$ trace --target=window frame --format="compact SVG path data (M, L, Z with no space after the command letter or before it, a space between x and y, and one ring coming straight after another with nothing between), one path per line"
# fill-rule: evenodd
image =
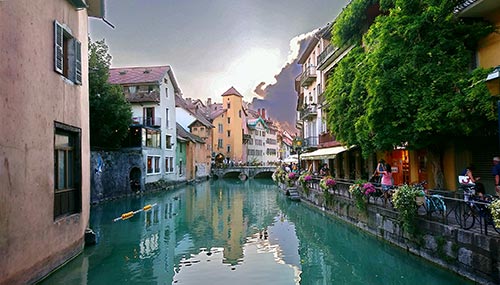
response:
M60 219L70 215L82 213L82 191L81 186L82 174L81 133L81 129L76 127L65 124L55 121L54 126L53 148L54 150L54 193L53 216L54 220ZM64 173L65 171L64 185L61 189L59 186L60 178L60 158L61 151L64 151ZM64 136L68 138L68 146L57 146L57 136ZM67 201L63 201L66 197ZM73 154L70 157L69 153ZM67 172L72 172L71 174Z
M56 20L54 20L54 71L58 73L70 81L77 85L82 85L82 51L81 42L77 39L66 25L60 23Z

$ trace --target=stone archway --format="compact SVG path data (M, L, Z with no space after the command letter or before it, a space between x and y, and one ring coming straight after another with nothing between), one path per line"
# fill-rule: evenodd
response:
M142 174L140 168L136 167L134 167L130 170L129 177L129 183L131 192L137 192L141 191L142 186L141 188Z

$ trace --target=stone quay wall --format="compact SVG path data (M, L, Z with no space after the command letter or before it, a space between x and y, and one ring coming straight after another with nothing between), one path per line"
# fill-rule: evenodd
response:
M334 194L332 200L326 201L322 190L312 188L307 193L299 186L299 191L303 201L368 233L425 259L455 272L479 284L500 284L500 271L499 254L500 238L498 234L493 232L488 235L478 232L462 229L457 225L446 224L428 219L424 216L419 216L418 221L419 234L412 236L404 232L399 223L397 211L377 204L368 203L366 212L358 210L353 200L347 195ZM279 188L286 189L286 185L281 184Z

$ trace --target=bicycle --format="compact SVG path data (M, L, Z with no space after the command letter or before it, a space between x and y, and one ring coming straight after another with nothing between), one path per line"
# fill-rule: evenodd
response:
M443 199L443 196L438 194L429 194L429 190L425 190L425 186L428 182L424 180L423 182L413 184L413 188L414 187L419 190L424 194L424 200L422 205L423 205L427 215L431 216L433 213L437 213L441 215L444 219L446 211L446 205Z
M487 226L492 225L494 229L497 233L500 233L500 229L495 226L491 213L488 206L492 201L493 196L489 195L484 195L484 199L481 199L475 195L476 191L475 185L460 185L463 189L464 193L464 197L463 202L459 203L455 211L455 218L460 227L467 230L472 228L475 224L477 219L479 224L482 232L484 224L485 233L487 234Z

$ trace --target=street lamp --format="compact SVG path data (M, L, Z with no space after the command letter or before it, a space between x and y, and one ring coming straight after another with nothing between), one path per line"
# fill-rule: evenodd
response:
M301 165L300 154L301 154L303 146L304 146L303 139L300 137L295 137L293 141L293 146L298 155L298 168L300 173Z

